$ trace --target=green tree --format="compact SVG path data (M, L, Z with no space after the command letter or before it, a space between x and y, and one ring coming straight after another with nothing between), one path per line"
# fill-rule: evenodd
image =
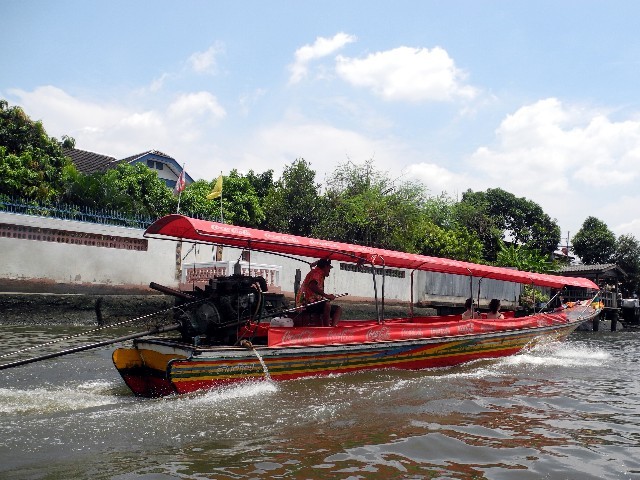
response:
M87 207L95 209L118 209L124 203L128 201L114 183L108 183L105 179L105 173L97 173L89 175L84 175L77 170L73 164L65 167L67 170L65 176L67 180L61 199L64 202L74 205Z
M115 169L107 171L107 175L111 174L117 176L116 185L120 188L121 192L129 198L131 202L127 205L130 213L139 214L144 214L154 218L160 217L172 211L175 203L172 193L163 180L159 179L156 172L150 169L146 165L139 163L134 164L121 164Z
M584 222L581 228L573 238L572 243L575 254L579 256L584 264L603 264L613 262L616 248L616 239L614 234L609 229L606 224L593 216L589 216Z
M266 198L269 194L275 187L273 177L273 170L271 169L259 174L255 173L252 169L245 176L249 182L252 186L257 196L262 200Z
M548 255L543 254L539 251L527 248L523 246L514 244L505 244L501 242L499 251L497 256L496 265L502 267L514 267L522 271L527 271L539 273L549 273L556 270L556 264L552 261Z
M235 169L230 172L229 176L224 178L222 200L225 222L235 225L255 228L261 225L265 218L265 215L260 200L249 178L241 175ZM214 184L216 182L212 182L212 189ZM209 200L214 202L217 200Z
M419 247L420 253L424 255L447 258L477 263L482 261L482 244L478 238L463 228L445 229L430 222L426 222Z
M463 194L463 200L457 203L452 206L452 213L455 224L471 233L475 235L482 245L482 258L487 262L495 261L503 235L503 230L498 225L497 219L490 214L488 202L484 194L475 194L470 190Z
M622 292L625 297L631 297L635 294L639 294L640 284L640 242L632 235L621 235L616 242L616 247L614 257L615 263L627 274L621 283L621 288Z
M33 122L19 106L9 107L8 102L0 98L0 194L47 202L58 200L65 188L67 180L63 175L70 171L63 168L71 163L63 154L60 144L56 139L48 136L41 122Z
M60 145L63 149L71 149L75 148L76 142L74 138L66 135L62 135Z
M375 170L372 162L368 161L361 165L357 165L350 162L340 165L329 179L326 193L324 197L322 218L319 230L322 237L342 241L391 249L416 252L420 233L420 225L425 195L425 186L410 182L394 183L387 174Z
M315 172L306 160L301 157L285 168L281 177L268 192L267 196L264 200L264 210L265 218L262 225L264 229L296 235L312 236L318 223L321 209L321 204L319 192L321 186L315 182Z
M518 197L501 189L497 188L481 192L468 191L464 193L461 203L470 204L480 215L485 230L482 234L483 242L485 246L485 254L488 260L496 260L499 248L499 244L494 243L495 238L491 233L496 229L501 232L501 240L507 239L513 243L550 255L557 247L560 241L561 232L557 222L549 217L538 204L522 197ZM490 223L485 219L491 219Z
M234 169L223 180L222 196L214 199L207 199L207 195L211 193L217 181L217 177L210 181L198 180L186 187L181 196L180 212L193 217L221 221L235 225L257 228L262 222L265 216L260 201L248 176L243 176Z
M186 187L180 196L180 206L179 213L197 218L215 221L220 221L221 212L220 199L209 200L206 197L212 190L216 180L210 181L199 179Z

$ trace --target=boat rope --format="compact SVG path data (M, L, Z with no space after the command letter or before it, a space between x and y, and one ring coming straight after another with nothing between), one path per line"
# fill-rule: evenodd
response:
M100 331L108 328L120 326L136 321L164 313L187 306L188 305L201 302L205 299L199 299L189 303L174 306L158 311L131 319L107 325L103 325L93 329L76 334L60 338L44 343L28 347L4 354L0 355L0 358L11 356L20 353L39 348L48 346L59 342L76 338Z

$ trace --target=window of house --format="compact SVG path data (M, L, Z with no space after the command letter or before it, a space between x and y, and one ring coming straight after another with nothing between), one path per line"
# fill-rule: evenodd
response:
M164 163L158 161L152 160L147 160L146 163L148 167L149 168L150 168L158 170L163 170L164 168Z

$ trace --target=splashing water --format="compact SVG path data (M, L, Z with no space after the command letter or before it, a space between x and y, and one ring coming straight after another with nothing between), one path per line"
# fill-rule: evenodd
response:
M48 388L44 387L25 390L16 388L0 388L0 413L9 414L47 414L86 410L90 408L106 406L119 403L118 398L105 391L105 387L102 383L98 385L83 385L73 388L62 387Z
M268 370L267 366L262 357L259 353L254 347L253 351L262 365L265 376L266 381L271 381L271 377Z

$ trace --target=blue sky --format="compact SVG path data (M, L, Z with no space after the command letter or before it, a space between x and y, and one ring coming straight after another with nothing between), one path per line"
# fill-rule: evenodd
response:
M322 183L337 165L350 161L359 164L373 158L375 167L396 179L422 181L434 196L444 192L455 199L464 191L499 187L537 202L561 226L563 238L575 234L587 216L597 216L617 235L632 234L640 240L640 35L636 35L640 3L633 1L321 1L113 1L0 0L0 97L24 108L33 120L42 120L50 136L74 136L78 148L121 158L155 148L183 163L192 177L210 180L235 168L242 172L274 169L276 176L297 158L306 158Z

